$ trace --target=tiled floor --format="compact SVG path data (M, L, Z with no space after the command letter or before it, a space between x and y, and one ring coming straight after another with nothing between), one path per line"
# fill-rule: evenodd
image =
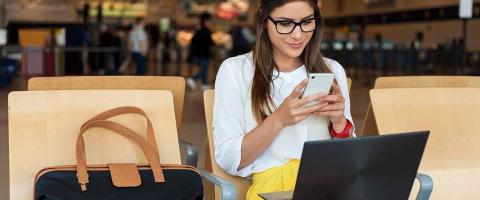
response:
M183 121L180 133L180 138L195 145L199 151L199 168L203 168L204 164L205 148L207 144L206 141L206 131L202 94L199 90L194 92L188 92L185 96L185 101ZM13 87L0 89L0 199L8 199L8 157L7 112L7 99L9 91L20 90L25 90L25 80L17 80ZM351 91L351 101L352 107L351 111L357 128L361 128L364 115L369 101L368 96L368 92L370 88L362 84L362 81L354 79Z

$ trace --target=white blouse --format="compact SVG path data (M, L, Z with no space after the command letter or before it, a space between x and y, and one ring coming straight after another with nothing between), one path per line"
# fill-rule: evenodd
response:
M240 56L229 58L223 62L217 74L215 86L215 95L213 115L213 135L215 150L215 157L218 164L222 168L228 173L232 175L245 177L249 176L253 173L261 172L270 168L283 165L292 159L300 159L302 153L304 142L314 140L322 140L331 139L329 132L330 119L324 117L320 117L313 115L302 121L294 125L284 128L265 151L252 163L237 171L241 158L241 147L242 141L245 135L257 126L251 107L251 91L254 68L252 62L252 54L248 53ZM272 94L273 100L278 107L284 100L302 80L307 79L307 72L305 66L304 65L292 72L286 73L274 71L272 76L274 77L273 83ZM331 69L340 88L342 94L345 99L345 116L353 125L353 121L350 112L350 103L347 80L345 72L342 66L337 62L333 60L325 58L325 62Z

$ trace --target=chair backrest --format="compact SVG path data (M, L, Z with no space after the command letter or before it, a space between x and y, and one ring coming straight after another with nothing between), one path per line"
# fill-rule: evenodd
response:
M206 155L207 159L206 160L211 162L206 162L206 169L210 171L215 175L230 181L236 185L237 193L237 199L246 199L246 193L251 184L251 181L245 178L232 176L228 174L219 166L215 160L214 152L214 148L212 128L213 113L214 97L214 90L206 90L203 95L204 99L205 114L206 120L208 138L208 142ZM215 190L215 199L221 199L221 195L219 190L217 187Z
M180 128L183 112L185 89L185 80L183 77L155 76L77 76L73 77L37 77L29 79L28 84L28 91L49 90L168 90L172 92L174 101L175 111L175 117L178 128Z
M101 90L91 90L89 91L38 91L16 92L10 93L8 98L9 148L10 199L21 200L33 200L33 186L36 173L46 167L61 165L72 165L76 163L75 156L75 146L78 133L82 124L95 115L112 108L122 106L136 106L142 108L149 116L153 124L157 143L162 163L181 164L177 132L174 114L172 95L169 91L143 91ZM147 163L140 148L131 141L115 134L87 134L85 138L87 149L88 164L123 163ZM145 135L146 131L145 119L138 115L130 114L116 117L111 119ZM92 131L107 131L102 129L93 129Z
M476 76L402 76L400 77L380 77L376 79L374 87L375 89L390 88L416 88L439 87L480 87L480 77Z
M480 88L400 88L395 89L375 89L370 92L373 110L375 115L378 129L381 134L385 134L424 130L430 130L430 134L420 166L419 172L433 176L434 188L431 199L478 199L480 192L477 187L480 183L480 147L478 143L480 139L477 123L480 110Z
M441 87L480 87L480 77L472 76L404 76L400 77L379 77L375 82L374 89L391 88L418 88ZM360 130L359 136L378 135L378 130L375 124L375 117L373 114L370 103L367 110L361 131Z

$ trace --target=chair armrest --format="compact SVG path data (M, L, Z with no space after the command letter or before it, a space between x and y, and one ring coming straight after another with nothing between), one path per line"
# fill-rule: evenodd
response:
M433 182L431 177L427 175L423 174L417 173L416 179L418 179L420 183L420 189L418 194L416 200L428 200L430 197L431 193L433 189Z
M222 194L222 200L235 200L236 198L236 188L234 184L224 179L214 175L211 173L204 170L200 170L202 177L208 181L212 183L216 186L220 187Z
M189 165L195 167L197 167L198 157L198 152L197 148L193 145L189 143L182 140L179 141L180 147L184 149L186 154L185 165Z

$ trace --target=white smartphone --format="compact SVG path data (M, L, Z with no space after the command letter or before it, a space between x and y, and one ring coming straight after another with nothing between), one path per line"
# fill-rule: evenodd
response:
M327 94L330 90L332 86L335 76L335 74L331 73L310 73L308 79L308 83L303 92L302 97L304 97L317 93L326 92ZM304 106L311 106L315 105L318 101L313 101L308 103Z

